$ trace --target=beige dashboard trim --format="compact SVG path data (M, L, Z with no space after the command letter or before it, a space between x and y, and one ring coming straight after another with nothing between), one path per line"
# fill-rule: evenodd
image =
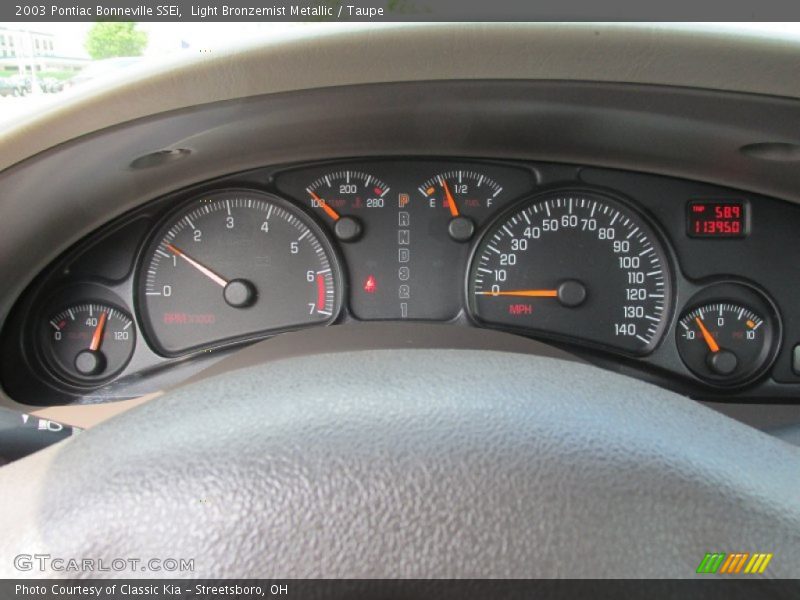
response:
M0 144L0 170L61 143L101 129L149 115L219 101L280 92L354 84L455 79L506 79L596 81L681 86L800 98L800 42L785 37L776 39L663 25L618 24L474 23L470 24L397 24L354 27L340 24L271 39L260 44L168 62L156 70L105 89L88 88L4 132Z

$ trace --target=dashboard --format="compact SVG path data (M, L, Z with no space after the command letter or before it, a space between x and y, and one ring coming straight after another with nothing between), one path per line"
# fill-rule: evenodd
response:
M388 157L323 161L258 168L207 181L157 198L94 231L43 270L18 300L2 332L2 386L13 399L30 405L93 403L140 396L178 383L244 344L298 329L380 321L442 322L467 327L504 330L557 345L589 361L702 399L789 400L800 392L800 316L794 311L798 290L794 264L784 259L797 243L800 209L789 202L703 183L636 172L566 164L495 159Z
M557 554L573 557L615 539L620 552L659 538L682 556L704 556L710 526L720 547L740 547L743 522L754 546L771 549L776 578L798 573L795 535L800 407L796 258L800 195L799 97L795 42L627 24L424 24L273 42L229 54L215 53L42 113L6 133L0 145L0 282L0 394L11 444L36 431L36 447L79 434L5 467L4 539L43 539L43 552L80 556L88 532L127 529L150 546L184 540L202 557L210 544L195 533L197 496L215 482L210 506L258 507L256 511L213 511L210 534L264 540L287 523L297 551L243 556L237 573L210 567L212 576L246 575L258 569L337 575L302 559L327 548L338 557L346 539L356 560L338 574L365 574L362 548L379 538L406 552L370 562L426 572L434 563L448 576L475 575L475 534L503 546L483 549L482 573L526 576ZM685 563L644 562L639 572L651 576L683 576ZM467 537L436 536L442 506L447 506ZM546 517L521 530L517 509L533 502ZM504 547L530 547L511 574ZM378 523L365 542L352 534L354 522ZM587 575L610 572L600 561L583 560ZM595 538L563 536L564 521ZM474 494L475 480L500 493ZM296 506L306 507L298 520L285 517ZM115 557L126 553L89 540Z

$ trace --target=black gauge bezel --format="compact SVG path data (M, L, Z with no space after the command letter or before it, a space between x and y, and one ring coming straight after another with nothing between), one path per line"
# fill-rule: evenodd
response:
M675 321L674 332L675 346L682 364L695 381L710 387L721 389L745 387L764 377L772 367L778 355L782 338L782 321L776 305L765 292L750 282L732 279L725 279L708 284L694 294L681 309ZM686 360L679 348L680 322L692 311L705 305L727 303L740 305L753 311L764 319L768 335L759 358L760 363L757 368L733 378L718 377L698 372Z
M646 213L641 206L622 196L606 189L582 185L558 185L520 199L489 221L476 236L471 248L465 279L464 292L466 312L470 321L479 326L508 332L526 336L570 344L576 344L586 348L600 350L622 356L640 359L650 355L659 348L667 337L666 333L673 319L676 291L675 286L674 255L665 235L661 230L656 220ZM635 218L638 225L644 225L648 238L652 240L663 265L665 277L664 309L656 330L647 346L639 351L630 351L614 346L550 331L490 322L480 318L477 314L474 295L471 289L479 251L490 234L503 223L528 206L546 201L553 196L561 194L595 196L613 205L619 205L622 212Z
M50 375L63 382L81 388L88 389L97 388L112 380L124 370L130 362L136 350L137 339L135 318L129 311L114 303L93 297L60 304L54 308L48 307L47 313L40 313L41 317L36 325L36 347L39 360ZM53 355L52 347L49 343L48 331L49 317L74 307L88 304L95 304L115 310L123 315L132 322L131 332L133 337L130 351L124 362L116 369L100 377L79 377L66 371Z
M188 357L199 353L238 345L274 336L284 332L331 325L338 319L343 307L343 297L346 292L345 282L338 249L313 215L297 204L273 193L255 187L238 186L213 188L195 193L157 221L141 246L136 261L136 268L134 278L134 307L145 341L153 352L162 357L169 358ZM317 238L328 255L335 290L332 314L327 319L310 324L256 331L251 333L220 339L207 344L201 344L176 352L170 352L163 348L159 344L146 308L144 282L144 276L147 263L168 229L178 220L178 216L186 213L189 208L201 200L214 199L225 194L249 194L263 197L265 201L279 206L302 221Z

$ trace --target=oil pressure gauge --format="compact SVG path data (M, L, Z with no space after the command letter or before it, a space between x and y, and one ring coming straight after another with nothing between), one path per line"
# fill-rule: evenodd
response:
M135 330L131 317L122 310L100 302L88 302L69 306L50 317L42 329L46 361L60 374L75 383L94 384L107 380L122 370L132 355L135 343Z
M682 315L677 325L676 338L678 350L685 365L696 375L707 382L720 385L730 385L748 382L765 371L774 355L775 325L771 316L763 307L745 303L738 300L720 300L707 301L693 306Z

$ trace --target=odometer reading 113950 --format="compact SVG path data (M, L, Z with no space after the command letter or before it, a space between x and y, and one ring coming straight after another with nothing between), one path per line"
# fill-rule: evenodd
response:
M737 238L744 237L749 233L748 226L747 204L741 201L724 200L726 201L692 201L688 202L687 225L687 232L690 237L703 238Z
M479 322L517 329L528 330L559 338L570 338L594 345L609 347L633 354L644 354L653 349L663 333L670 302L670 276L666 256L654 233L641 217L619 202L594 192L557 191L528 201L514 212L499 219L487 230L476 249L470 270L468 292L471 314Z

